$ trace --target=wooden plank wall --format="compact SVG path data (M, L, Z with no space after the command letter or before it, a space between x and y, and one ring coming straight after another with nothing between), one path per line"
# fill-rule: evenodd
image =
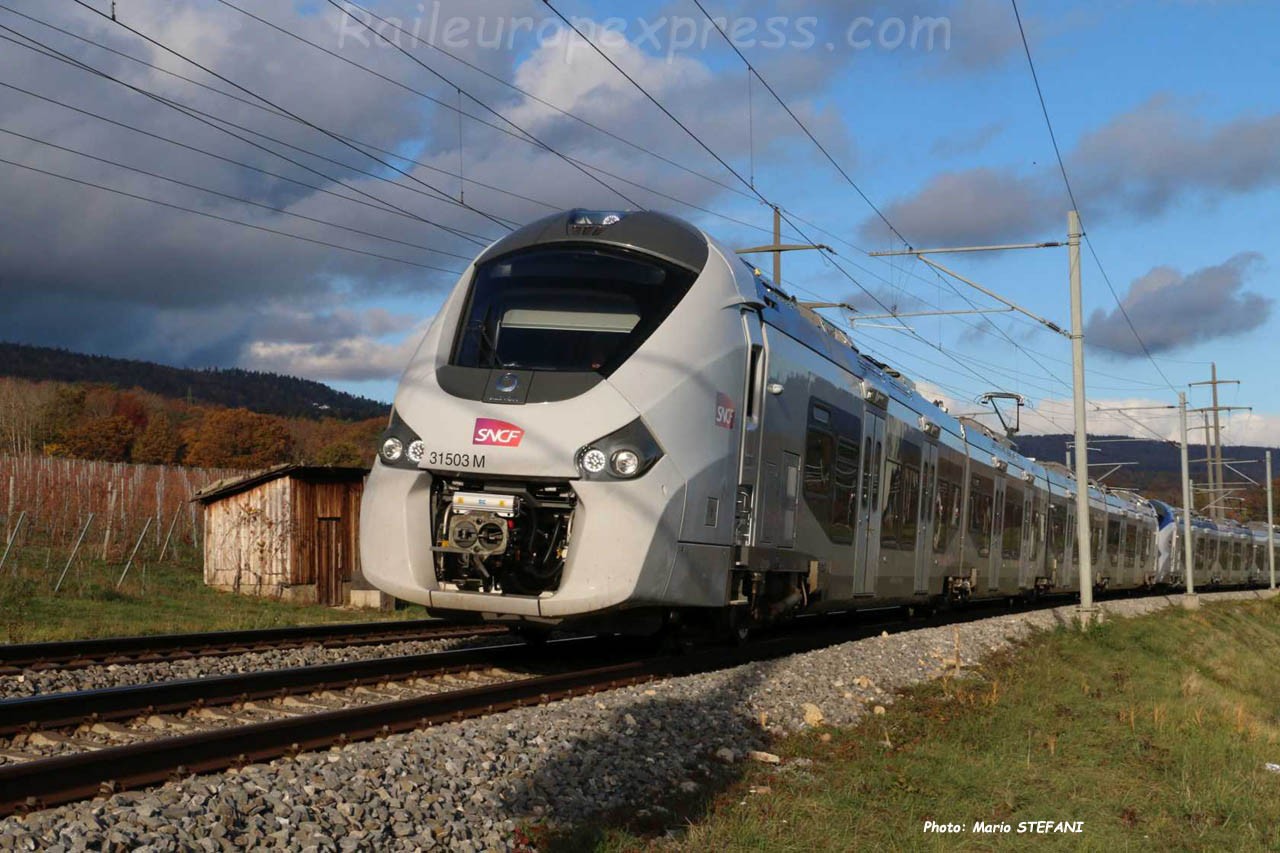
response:
M293 539L290 584L317 585L318 599L324 603L342 603L334 590L340 590L342 583L349 582L358 563L358 520L362 483L316 483L290 478L293 493L292 518L295 535ZM330 525L335 523L339 526L336 537Z
M206 585L263 595L278 595L294 574L294 557L291 542L294 533L289 478L279 478L244 492L205 505L204 573Z

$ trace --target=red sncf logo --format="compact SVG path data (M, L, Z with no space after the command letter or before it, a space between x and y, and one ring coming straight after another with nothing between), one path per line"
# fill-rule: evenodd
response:
M715 422L716 426L728 429L733 429L736 413L735 407L731 398L722 392L718 392L716 400Z
M473 445L487 445L509 447L518 447L524 435L524 430L517 426L500 420L485 418L478 418L475 422L473 437Z

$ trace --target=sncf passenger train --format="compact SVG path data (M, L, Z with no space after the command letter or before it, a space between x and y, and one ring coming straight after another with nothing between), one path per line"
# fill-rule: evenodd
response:
M445 616L502 620L533 629L564 625L623 631L648 630L677 619L741 629L802 611L1034 595L1076 588L1074 478L1062 465L1035 462L977 421L952 417L894 369L859 352L844 333L775 286L727 248L689 224L663 213L572 211L544 218L494 243L464 272L404 373L362 504L362 571L377 587ZM1181 512L1128 493L1089 488L1095 583L1111 589L1182 583L1185 570L1169 530ZM1264 533L1242 528L1221 529L1196 518L1195 580L1199 584L1257 582L1265 567Z

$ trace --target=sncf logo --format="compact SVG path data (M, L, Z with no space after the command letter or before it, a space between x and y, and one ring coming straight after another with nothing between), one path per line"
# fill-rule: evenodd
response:
M473 437L473 445L486 445L508 447L518 447L524 435L524 430L512 424L500 420L485 418L480 418L475 421Z
M727 395L722 392L718 392L716 400L715 425L722 428L731 429L734 427L736 412L732 399Z

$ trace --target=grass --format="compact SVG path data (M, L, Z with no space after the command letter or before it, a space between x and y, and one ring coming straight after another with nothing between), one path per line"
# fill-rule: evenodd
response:
M780 767L753 764L683 817L691 822L675 839L647 832L622 817L542 839L545 849L738 851L1087 849L1094 850L1280 850L1280 775L1263 767L1280 759L1280 600L1210 605L1199 611L1168 610L1140 619L1111 621L1086 635L1066 630L1040 634L1014 650L991 657L975 672L918 686L902 694L886 713L845 730L811 730L778 741L773 749L785 759ZM1084 821L1082 834L1017 835L1019 821ZM925 834L926 820L963 825L959 834ZM1009 835L973 833L974 821L1010 825Z
M415 607L389 612L306 605L213 590L204 585L198 554L183 554L159 564L143 565L135 562L121 587L116 586L124 566L81 556L71 567L59 593L52 592L66 559L50 558L41 546L16 551L0 574L0 642L17 643L132 635L246 629L335 622L350 622L424 617L424 609Z

